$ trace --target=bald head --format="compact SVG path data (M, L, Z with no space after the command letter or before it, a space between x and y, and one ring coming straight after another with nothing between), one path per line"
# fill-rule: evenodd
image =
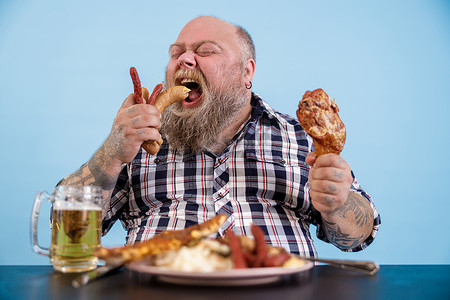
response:
M254 43L249 33L242 27L228 22L216 17L210 16L201 16L196 18L195 18L188 22L181 31L180 35L184 32L182 31L190 28L199 32L206 28L210 31L215 32L219 30L224 34L228 34L234 37L237 45L240 49L241 54L244 61L250 58L256 61L256 56Z

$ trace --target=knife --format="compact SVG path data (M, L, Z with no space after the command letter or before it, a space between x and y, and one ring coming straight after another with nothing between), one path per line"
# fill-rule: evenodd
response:
M338 268L350 270L362 273L369 275L373 275L377 273L380 268L379 265L373 262L369 261L348 260L332 259L325 259L310 257L305 257L301 256L300 258L306 260L317 262L325 263L331 266Z
M79 276L72 280L72 286L75 288L80 288L91 282L96 279L106 276L110 274L124 266L125 263L121 262L116 263L106 264L96 269L83 274Z

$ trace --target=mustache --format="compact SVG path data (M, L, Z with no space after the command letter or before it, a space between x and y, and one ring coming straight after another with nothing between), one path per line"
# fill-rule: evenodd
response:
M194 82L201 86L203 88L207 87L208 82L205 75L204 74L201 70L195 69L180 69L175 72L175 73L172 78L168 78L167 74L166 72L165 88L168 88L177 85L185 85L181 82L185 81L189 81Z

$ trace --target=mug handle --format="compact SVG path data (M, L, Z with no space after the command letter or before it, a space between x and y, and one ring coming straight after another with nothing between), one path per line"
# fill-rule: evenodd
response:
M37 231L38 219L40 208L43 200L47 199L51 196L48 193L41 191L36 195L32 210L31 222L31 226L30 230L31 234L31 243L33 251L39 254L46 256L50 256L50 252L48 248L43 248L39 246L38 241L38 235Z

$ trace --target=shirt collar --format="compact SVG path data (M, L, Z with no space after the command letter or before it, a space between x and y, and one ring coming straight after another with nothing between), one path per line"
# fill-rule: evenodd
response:
M279 121L279 119L277 115L277 112L270 107L259 95L252 92L251 104L252 106L252 112L251 117L252 121L257 121L263 117L263 115L264 115L270 119L274 119Z

